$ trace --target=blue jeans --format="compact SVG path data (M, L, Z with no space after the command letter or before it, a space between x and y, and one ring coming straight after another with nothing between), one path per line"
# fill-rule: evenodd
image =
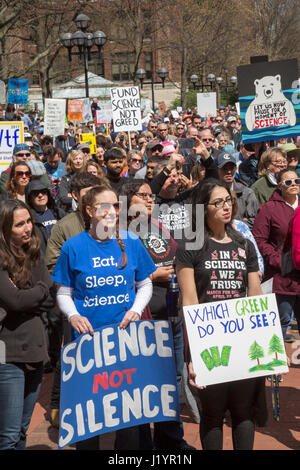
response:
M6 364L0 364L0 450L25 450L26 446L26 435L37 399L39 394L43 373L43 364L36 368L29 370L23 363L8 363Z
M276 294L276 297L281 324L283 337L285 339L287 329L290 325L293 312L297 321L299 331L300 319L300 295L292 295Z

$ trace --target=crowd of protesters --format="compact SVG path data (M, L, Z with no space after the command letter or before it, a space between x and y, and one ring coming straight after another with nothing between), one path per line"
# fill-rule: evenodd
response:
M0 339L9 345L9 364L0 364L0 449L25 448L27 430L41 383L42 369L55 372L50 415L53 426L58 426L60 386L60 349L76 334L89 332L114 318L126 327L128 322L146 318L167 319L166 294L171 281L178 276L183 306L218 300L220 291L212 281L220 273L206 268L205 261L217 256L220 250L242 253L245 260L245 271L235 273L239 288L229 282L223 289L226 298L262 294L261 283L273 278L272 292L276 294L284 341L291 342L296 340L291 330L293 320L300 322L300 281L282 275L281 260L283 244L299 204L300 172L300 138L246 144L242 142L241 120L234 106L219 107L216 116L205 115L196 109L187 109L182 112L149 113L143 117L143 128L139 132L115 133L112 125L96 125L95 120L88 123L66 123L63 135L56 137L44 135L44 122L34 111L27 113L10 105L2 114L1 121L23 120L25 142L14 147L11 165L0 174L0 251L8 253L1 262L0 275L3 281L0 293ZM189 406L196 422L200 423L200 436L203 449L222 449L222 428L226 411L230 409L233 425L233 444L235 449L252 449L255 423L262 425L267 421L263 379L246 380L198 389L189 353L182 312L180 307L172 326L179 400ZM111 250L122 253L123 265L134 265L137 292L129 301L123 319L122 310L113 313L111 318L89 318L73 299L74 286L64 272L65 257L75 252L82 242L86 249L115 237L117 241L111 245ZM155 423L153 438L148 426L132 428L116 439L116 448L170 450L190 450L194 448L185 441L182 422ZM197 232L198 225L196 205L204 205L204 241L196 250L186 250L184 242L188 234ZM145 222L144 229L138 231L130 246L121 238L137 215ZM80 135L92 132L97 137L94 154L88 143L80 143ZM110 236L101 238L94 226L101 221L113 229ZM95 449L98 444L94 440L81 442L78 449ZM9 404L9 398L18 389L19 411ZM253 408L258 405L260 410L259 419L255 419ZM40 339L40 353L34 334L35 328ZM15 237L22 223L22 239ZM139 206L138 213L129 212L135 204ZM18 378L14 378L12 367L18 370ZM103 209L100 217L96 209L98 205ZM133 243L138 243L138 257ZM18 354L14 350L14 344L18 344ZM35 258L39 264L35 269Z

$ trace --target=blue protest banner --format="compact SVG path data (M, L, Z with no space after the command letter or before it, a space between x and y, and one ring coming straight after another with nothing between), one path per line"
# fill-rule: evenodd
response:
M244 144L254 142L260 142L274 140L296 136L300 134L300 108L298 70L297 59L288 59L290 60L256 63L238 67L237 72L239 87L239 93L240 113L242 129L242 139Z
M120 329L118 323L95 330L94 335L84 334L64 347L61 354L61 382L60 415L59 448L102 434L141 424L162 421L179 421L179 414L172 332L169 321L146 321L130 322L126 329Z
M28 100L28 98L29 80L25 79L19 79L11 78L8 82L8 98L7 102L9 103L18 104L27 104Z

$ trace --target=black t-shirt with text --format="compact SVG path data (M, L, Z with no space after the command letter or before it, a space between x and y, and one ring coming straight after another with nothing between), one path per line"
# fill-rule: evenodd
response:
M226 243L221 243L209 238L208 245L200 250L185 250L179 247L176 252L176 265L178 265L194 269L194 275L199 303L204 303L233 298L243 297L247 295L247 277L248 273L259 271L257 256L254 246L248 239L244 249L240 247L233 241Z

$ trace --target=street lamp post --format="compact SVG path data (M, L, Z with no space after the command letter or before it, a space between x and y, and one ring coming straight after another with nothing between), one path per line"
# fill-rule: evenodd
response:
M201 87L202 91L202 93L205 86L210 86L211 90L213 89L213 86L215 82L217 85L218 100L219 102L220 100L220 90L222 86L224 86L226 94L226 105L228 105L228 89L236 86L237 82L237 77L233 76L230 79L230 81L231 85L228 84L228 78L227 71L225 71L225 85L221 85L223 84L223 79L220 75L216 78L214 74L208 74L207 79L209 83L210 84L205 84L201 83L201 85L197 85L198 80L198 76L194 73L190 78L190 80L193 85L194 89L197 89ZM220 104L218 101L218 103L218 108Z
M90 24L90 18L84 14L79 14L74 21L78 29L75 33L66 33L61 37L62 45L68 49L69 62L72 60L72 55L78 55L81 60L83 55L85 79L85 87L86 97L89 98L88 73L88 62L91 58L92 54L96 54L96 51L90 51L94 45L98 47L98 57L101 58L101 50L107 39L106 35L101 31L97 31L93 33L87 31ZM73 46L77 46L78 51L72 51Z
M154 84L159 84L161 83L163 88L164 88L165 84L165 81L168 76L168 70L165 68L160 68L157 72L157 74L161 80L161 82L155 82L154 83L153 77L153 73L152 71L151 77L151 81L147 82L145 82L146 75L146 71L142 68L137 70L136 75L136 76L139 80L141 85L141 89L143 89L143 85L146 84L151 84L152 96L152 104L153 112L155 112L155 105L154 88Z
M209 83L203 83L203 78L201 75L201 85L199 85L197 84L199 79L198 75L195 74L191 75L190 80L193 85L194 90L201 88L202 93L203 92L205 87L210 87L211 91L213 88L213 86L216 80L216 79L215 75L211 73L212 74L208 74L207 79Z

